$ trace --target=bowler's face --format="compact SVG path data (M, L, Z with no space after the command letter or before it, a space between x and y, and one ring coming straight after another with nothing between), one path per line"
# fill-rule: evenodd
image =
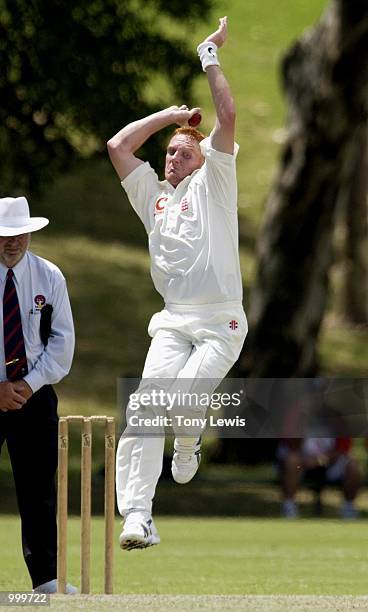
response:
M187 135L177 134L171 140L167 148L165 171L165 178L175 188L185 177L190 175L195 170L200 168L204 162L199 143L193 138Z
M15 236L8 237L4 237L0 236L0 262L8 268L13 268L23 257L29 247L31 235L28 233Z

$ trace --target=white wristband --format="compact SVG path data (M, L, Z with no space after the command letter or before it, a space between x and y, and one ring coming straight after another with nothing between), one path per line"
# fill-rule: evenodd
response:
M206 41L197 46L197 51L202 64L202 68L205 73L208 66L215 65L220 66L217 56L217 50L218 48L216 44L210 41Z

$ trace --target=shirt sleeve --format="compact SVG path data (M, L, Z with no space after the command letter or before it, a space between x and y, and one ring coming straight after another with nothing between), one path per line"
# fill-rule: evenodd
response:
M148 234L154 226L154 209L151 205L153 197L162 191L157 175L148 162L145 162L132 171L121 183L133 208L143 223Z
M230 154L218 151L212 147L211 136L200 142L202 153L205 157L204 172L206 177L209 199L218 205L226 209L230 212L235 212L237 209L237 188L236 165L236 158L239 148L236 142L234 146L234 154Z
M58 271L54 276L54 284L52 300L51 304L53 308L51 323L51 333L47 345L34 365L33 369L23 378L35 392L43 386L47 384L56 384L69 373L71 366L74 352L75 340L74 328L71 308L65 280L62 274Z

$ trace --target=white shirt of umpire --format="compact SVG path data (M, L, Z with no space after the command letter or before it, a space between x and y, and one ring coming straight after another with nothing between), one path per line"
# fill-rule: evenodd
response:
M65 279L58 267L50 262L27 251L21 261L13 268L16 288L21 312L21 318L27 358L28 372L24 379L35 392L47 384L55 384L68 374L72 363L75 341L72 314ZM42 343L40 333L41 303L53 305L51 335L46 348ZM3 314L1 306L0 311L0 381L7 381L4 351L3 326ZM0 296L4 292L7 270L5 266L0 263Z
M149 247L151 258L151 274L156 288L167 304L199 305L242 301L242 284L239 260L237 204L236 156L239 148L236 144L233 156L213 149L210 136L200 143L205 162L202 167L183 180L175 190L167 181L160 181L148 162L139 166L121 182L134 209L142 221L149 236Z

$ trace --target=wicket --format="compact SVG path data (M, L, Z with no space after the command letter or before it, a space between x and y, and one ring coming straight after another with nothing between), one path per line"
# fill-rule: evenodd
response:
M58 587L58 593L65 593L67 580L67 530L68 508L68 457L69 435L69 423L81 423L81 594L90 594L91 523L91 478L92 456L92 423L102 423L105 427L105 480L104 506L105 516L105 560L104 593L113 594L113 549L115 506L115 421L113 417L99 416L67 416L59 418L58 469L58 487L57 491L58 521L57 579Z

